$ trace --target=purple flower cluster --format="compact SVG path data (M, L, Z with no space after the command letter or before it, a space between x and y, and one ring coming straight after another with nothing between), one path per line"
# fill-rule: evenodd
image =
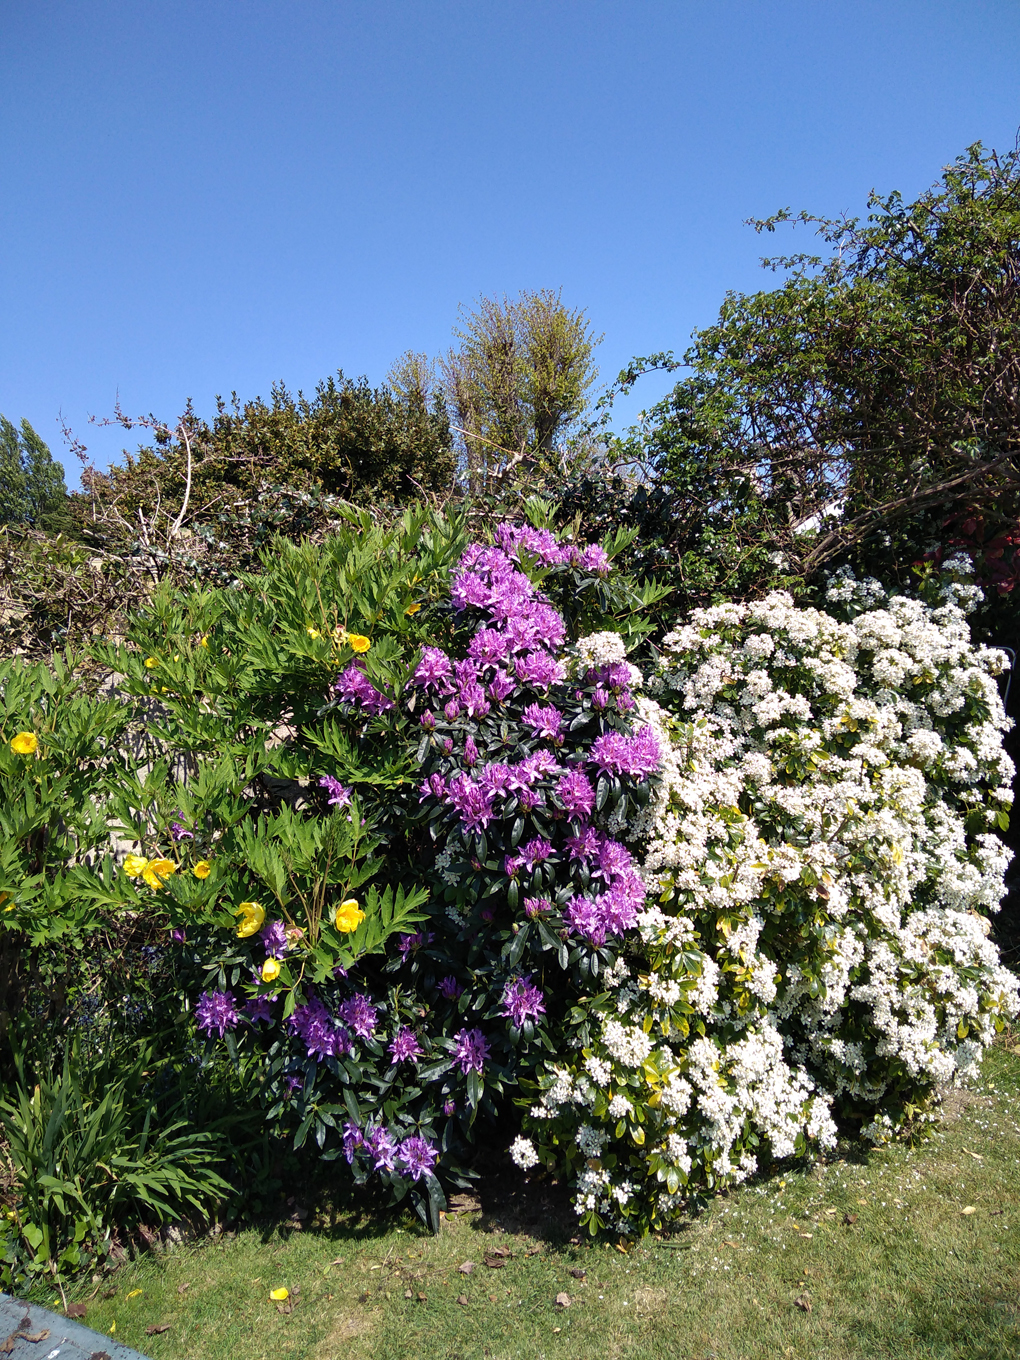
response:
M605 732L593 742L590 754L590 761L600 773L623 775L642 780L647 779L661 764L662 754L658 740L650 727L646 727L630 737L614 731Z
M563 809L571 819L587 819L593 810L595 799L595 791L589 780L580 770L571 769L560 778L556 787L556 794Z
M381 693L365 675L362 662L352 662L337 678L332 687L337 696L346 702L359 705L365 713L376 715L392 710L395 706L392 700Z
M169 830L171 838L174 843L179 843L184 840L194 840L194 835L192 831L188 830L181 819L183 815L180 811L176 811L173 818L169 823Z
M512 1023L519 1028L525 1020L545 1013L544 997L541 989L531 983L531 974L515 979L505 985L502 997L502 1015L511 1019Z
M342 807L351 804L352 791L344 786L336 779L327 775L320 777L319 786L329 791L328 805Z
M363 993L356 993L344 1001L338 1008L339 1019L345 1024L360 1038L365 1039L371 1038L375 1031L378 1021L377 1009Z
M609 570L609 559L600 545L590 545L580 549L573 545L560 544L549 531L509 525L504 523L497 528L496 539L502 549L508 554L519 554L521 550L536 558L542 565L549 566L569 565L598 574L606 574Z
M438 1159L437 1150L421 1135L412 1135L398 1143L389 1129L382 1125L371 1126L364 1132L355 1124L349 1121L345 1124L343 1136L343 1150L348 1163L353 1163L357 1151L362 1150L371 1158L375 1170L400 1173L417 1180L432 1172Z
M227 1029L234 1029L240 1021L236 1008L235 999L230 991L213 991L203 993L196 1007L197 1026L208 1034L217 1033L222 1039Z
M462 1028L454 1037L455 1045L453 1056L453 1061L465 1076L471 1071L482 1072L490 1053L489 1043L481 1030L476 1028L472 1029Z
M305 1043L308 1056L318 1058L343 1056L354 1051L349 1030L331 1015L323 1003L313 995L306 1004L296 1007L287 1022L289 1030Z
M397 1032L389 1047L389 1051L395 1063L415 1061L421 1056L423 1051L416 1035L410 1028L404 1027Z
M286 955L289 945L285 927L281 921L276 920L266 924L259 933L266 951L266 956L280 959Z

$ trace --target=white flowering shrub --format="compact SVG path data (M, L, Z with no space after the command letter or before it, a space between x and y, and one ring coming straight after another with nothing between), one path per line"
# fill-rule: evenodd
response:
M649 898L602 990L574 1007L565 1047L545 1069L512 1152L519 1165L560 1166L577 1180L576 1210L593 1233L605 1226L630 1233L661 1225L698 1190L742 1180L770 1161L832 1145L841 1126L881 1142L921 1111L938 1084L974 1073L981 1051L1020 1008L1017 977L998 963L987 916L998 909L1009 855L994 830L1006 827L1013 767L1000 742L1007 723L993 676L1005 666L1004 654L972 646L963 612L952 602L936 609L842 576L830 589L830 612L797 608L787 594L700 610L667 637L638 709L667 753L649 804L612 832L640 851Z

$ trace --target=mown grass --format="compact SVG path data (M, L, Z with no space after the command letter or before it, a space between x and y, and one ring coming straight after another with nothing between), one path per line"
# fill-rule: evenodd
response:
M1001 1360L1020 1355L1020 1036L990 1052L974 1090L952 1096L938 1129L918 1148L894 1147L802 1170L722 1196L673 1238L629 1247L522 1232L514 1209L449 1218L440 1237L429 1237L409 1219L324 1228L252 1230L148 1254L76 1297L88 1303L86 1324L160 1360L271 1360L278 1356L331 1360L459 1360L557 1357L710 1360L810 1357L814 1360L928 1359ZM279 1312L268 1293L283 1284L299 1294L293 1312ZM483 1263L499 1247L511 1253L497 1269ZM169 1324L169 1330L149 1337L145 1328Z

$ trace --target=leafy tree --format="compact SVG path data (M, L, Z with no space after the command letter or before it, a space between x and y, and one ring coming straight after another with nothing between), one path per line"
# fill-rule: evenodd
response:
M800 254L763 262L789 275L778 289L726 296L717 323L696 333L683 361L690 371L625 444L623 453L649 466L669 500L668 544L682 569L703 564L699 579L680 583L693 597L754 590L782 575L809 581L826 568L848 560L889 579L908 580L912 563L956 535L958 522L981 520L983 538L992 540L997 526L1015 524L1020 510L1020 151L1000 157L976 144L945 170L940 181L909 204L897 193L869 197L870 217L829 219L785 211L753 225L766 233L789 221L813 226L827 250L823 256ZM649 366L680 367L669 355L635 363L620 379L625 389Z
M62 532L68 527L66 510L67 494L63 471L59 463L55 462L48 447L26 419L21 420L20 433L6 417L0 415L0 524L27 524L48 532Z
M365 378L354 380L340 374L319 384L311 399L275 384L269 399L217 401L217 415L210 426L188 409L175 427L148 419L138 423L118 413L116 418L127 430L140 423L154 430L154 443L125 456L125 463L104 473L87 469L76 511L85 522L138 526L140 512L147 521L172 505L176 516L186 497L192 522L236 512L270 487L319 492L350 499L367 498L403 504L423 493L445 492L453 481L454 457L445 407L438 393L428 402L419 392L399 392L385 386L373 390Z
M460 433L470 489L473 493L490 488L491 479L519 462L539 463L552 452L555 440L584 409L586 397L598 373L593 360L594 349L603 337L594 335L585 311L567 309L557 291L521 292L516 299L481 298L476 310L464 313L463 328L455 331L461 347L450 350L441 364L456 428Z

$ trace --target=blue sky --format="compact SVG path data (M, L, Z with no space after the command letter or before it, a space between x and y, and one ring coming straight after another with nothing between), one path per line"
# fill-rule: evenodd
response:
M606 334L598 359L608 381L632 355L684 346L693 327L711 322L725 291L767 286L758 255L787 248L776 236L763 241L741 222L787 205L832 215L863 210L869 188L918 193L970 142L1011 149L1020 123L1020 7L1015 0L858 0L842 5L807 0L273 0L0 0L0 412L29 420L61 455L60 410L103 467L118 453L123 436L87 430L87 414L109 415L118 393L126 411L173 418L189 396L209 416L217 393L267 394L274 379L305 390L337 368L378 381L407 348L435 353L449 345L459 303L523 288L558 288ZM648 378L622 413L650 404L665 384Z

